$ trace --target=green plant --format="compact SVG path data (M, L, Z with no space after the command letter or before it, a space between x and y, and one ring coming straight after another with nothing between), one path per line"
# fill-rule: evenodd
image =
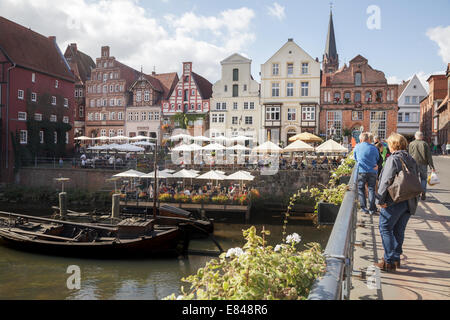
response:
M221 195L217 196L215 196L211 199L213 203L226 204L230 200L227 196Z
M208 203L209 199L209 196L205 195L196 195L192 197L192 202L196 204L203 203Z
M175 202L180 203L187 203L191 201L191 198L188 196L184 194L178 194L174 195L174 198Z
M162 194L160 194L158 198L160 202L170 202L172 200L172 196L170 194L166 193Z
M301 240L297 233L287 237L286 243L280 244L275 247L267 246L265 239L271 232L262 229L262 237L257 235L256 228L252 227L242 232L247 242L242 248L232 248L226 253L222 253L219 258L210 261L194 275L181 280L191 284L189 290L185 291L184 286L181 289L182 294L177 297L174 293L164 299L171 300L255 300L302 300L306 299L315 280L325 272L325 260L320 245L316 243L308 243L305 251L298 251L296 247Z

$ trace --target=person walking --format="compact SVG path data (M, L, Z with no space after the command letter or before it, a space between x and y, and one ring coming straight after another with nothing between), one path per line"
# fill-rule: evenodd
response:
M428 170L428 165L432 170L432 172L435 172L435 169L432 157L431 152L430 146L424 141L424 137L422 132L418 131L415 135L415 140L409 146L409 152L419 166L420 177L423 190L423 192L421 196L421 200L425 201L426 199L427 184Z
M377 163L380 157L379 151L375 146L371 144L369 133L362 133L360 136L361 143L356 146L354 150L354 157L357 162L358 168L358 192L361 209L364 213L372 215L376 213L377 209L375 203L375 191L377 176L377 172L378 168ZM369 208L367 208L366 197L366 183L368 187L368 192Z
M388 144L392 154L386 161L385 166L382 171L377 192L377 203L381 208L380 213L379 226L384 252L384 256L379 263L374 265L378 267L383 271L390 272L400 268L400 257L403 252L402 247L404 240L405 230L410 217L416 213L418 202L418 198L416 197L396 203L392 199L388 191L396 176L402 169L402 163L404 163L408 170L419 179L419 167L414 159L407 151L408 142L405 137L394 132L388 139Z

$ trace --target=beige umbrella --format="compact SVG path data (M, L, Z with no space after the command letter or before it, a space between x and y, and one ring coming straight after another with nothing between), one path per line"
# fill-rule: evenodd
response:
M323 140L315 135L307 132L303 132L290 138L289 141L292 142L298 140L300 140L304 142L322 142Z
M316 152L319 153L347 153L348 151L348 149L335 141L331 139L327 141L318 147L316 148Z
M285 148L282 150L285 152L299 152L314 151L314 147L311 146L304 142L300 140L298 140L296 141Z
M282 148L270 141L267 141L259 146L252 149L253 152L258 153L280 153L284 150Z

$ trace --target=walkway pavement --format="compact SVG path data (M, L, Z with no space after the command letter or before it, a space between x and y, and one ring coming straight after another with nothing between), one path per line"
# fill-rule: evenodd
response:
M350 295L351 300L450 300L450 295L450 157L434 157L436 169L441 183L429 189L427 195L427 201L421 201L416 215L410 218L406 231L401 264L403 266L394 273L383 273L370 267L384 255L378 225L379 217L365 215L358 212L357 244L365 243L365 246L357 246L355 250L354 265L354 275L352 281L353 289Z

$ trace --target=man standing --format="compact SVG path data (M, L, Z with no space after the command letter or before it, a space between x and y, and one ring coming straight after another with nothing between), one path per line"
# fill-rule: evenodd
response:
M377 177L377 163L380 157L379 151L375 146L371 144L370 133L362 133L360 136L361 143L356 146L354 150L354 157L357 162L358 168L358 188L359 200L361 208L364 213L372 215L376 213L377 211L375 203L375 189ZM365 187L367 183L368 189L369 207L367 210L366 201L366 196Z
M428 172L428 165L432 170L432 172L435 172L435 168L433 162L430 146L423 139L424 137L422 132L418 131L415 135L415 140L409 146L409 153L414 159L417 163L419 167L420 176L422 187L424 192L422 193L421 198L424 202L426 199L427 180Z

